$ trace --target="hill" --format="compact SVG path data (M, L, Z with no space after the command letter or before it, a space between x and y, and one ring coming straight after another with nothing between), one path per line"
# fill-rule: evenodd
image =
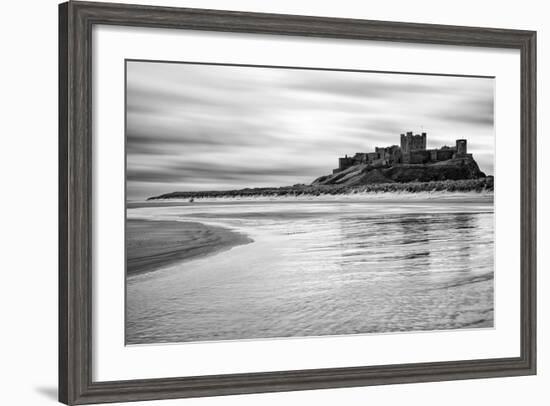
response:
M474 159L471 156L424 164L395 164L391 166L375 166L367 164L361 164L352 166L335 174L322 176L313 181L310 185L298 184L292 186L253 188L234 190L190 191L174 192L152 197L147 200L168 199L183 199L206 198L267 196L296 196L311 195L315 196L324 195L345 194L361 192L403 192L462 191L492 191L494 183L492 176L486 176L479 168Z
M395 164L391 166L383 167L376 167L366 164L355 165L335 174L319 177L311 185L332 185L355 186L385 183L395 183L426 182L452 180L478 179L486 177L472 157L468 156L461 158L457 158L438 162L422 164Z

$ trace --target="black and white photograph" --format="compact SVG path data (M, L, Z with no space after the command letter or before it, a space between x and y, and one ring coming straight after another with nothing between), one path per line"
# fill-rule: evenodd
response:
M2 82L2 271L2 369L4 380L0 406L110 405L193 406L388 406L540 406L549 402L550 352L543 349L550 336L550 279L544 270L550 267L550 182L550 137L544 134L550 127L550 23L545 2L390 0L381 2L292 0L34 0L3 3Z
M126 60L126 345L429 331L494 328L494 102L494 77L337 70L310 68L231 65L165 61Z

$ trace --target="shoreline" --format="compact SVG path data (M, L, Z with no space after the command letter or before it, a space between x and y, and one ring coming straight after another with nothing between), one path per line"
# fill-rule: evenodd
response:
M216 191L189 191L175 192L149 197L146 201L178 199L227 198L266 197L277 197L320 196L362 194L397 193L409 193L413 194L425 192L447 192L451 193L458 192L494 192L494 180L492 176L478 179L433 181L427 182L389 183L379 183L357 186L335 185L299 185L279 187L249 188L236 190Z
M277 203L283 205L317 204L344 203L362 203L372 205L399 204L404 206L421 204L440 203L463 204L473 203L482 204L494 204L494 191L483 191L481 192L429 192L409 193L405 192L369 193L357 193L333 195L322 195L318 196L308 195L296 196L292 195L280 196L258 195L254 196L234 197L195 198L192 203L189 199L179 198L129 201L125 204L127 209L151 208L156 207L192 207L198 205L238 205L242 204L255 205L260 205L268 203Z
M164 266L210 255L233 248L233 247L250 243L255 241L244 234L221 227L208 225L194 221L169 221L134 219L127 219L126 228L126 260L127 268L126 273L127 277L157 270Z

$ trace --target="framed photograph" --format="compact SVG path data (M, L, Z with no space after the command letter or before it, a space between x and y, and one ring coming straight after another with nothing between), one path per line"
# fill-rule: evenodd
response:
M536 79L535 32L512 30L70 1L59 7L59 400L67 405L525 375L536 374Z

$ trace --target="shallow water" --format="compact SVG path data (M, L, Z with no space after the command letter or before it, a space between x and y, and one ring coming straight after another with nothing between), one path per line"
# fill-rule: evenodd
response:
M310 336L487 327L493 327L493 265L494 235L492 199L483 198L418 200L403 198L389 200L342 197L338 199L306 201L286 200L198 202L164 207L141 207L128 209L128 218L194 221L225 227L248 234L255 242L207 257L171 265L155 272L127 277L127 306L126 339L129 344L303 336Z

